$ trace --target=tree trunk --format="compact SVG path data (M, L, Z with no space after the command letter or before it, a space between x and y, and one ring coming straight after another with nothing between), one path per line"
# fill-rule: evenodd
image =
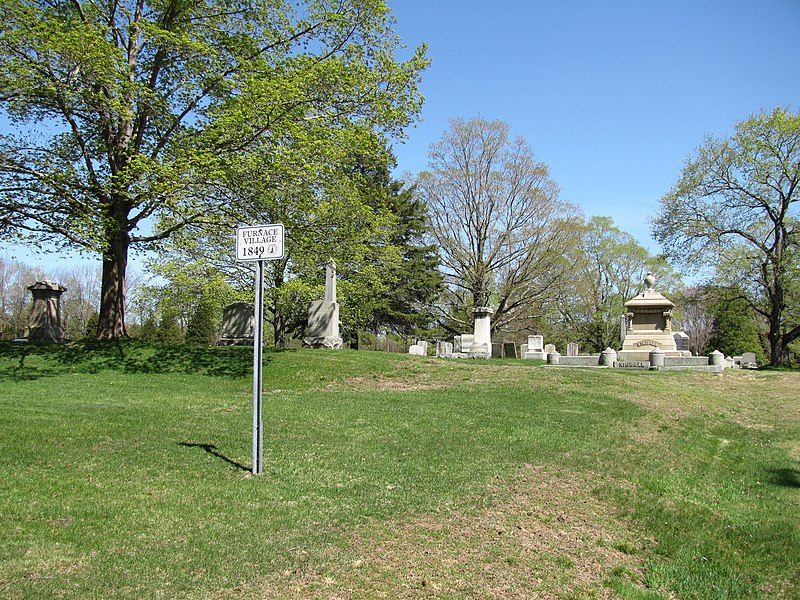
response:
M784 347L782 343L782 337L780 331L780 319L776 322L771 318L769 323L770 329L767 337L768 337L770 349L770 366L779 366L784 363L785 356Z
M126 272L128 256L129 240L127 232L113 234L106 253L103 258L100 311L97 335L97 340L114 340L127 336L125 321Z
M770 312L768 320L769 327L768 338L770 346L770 366L779 366L785 362L783 339L781 331L784 303L783 271L780 258L782 253L777 251L777 257L773 260L771 266L768 262L761 267L770 303Z

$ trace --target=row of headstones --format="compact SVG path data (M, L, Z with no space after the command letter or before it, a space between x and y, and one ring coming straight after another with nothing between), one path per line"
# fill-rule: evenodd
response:
M522 358L546 360L547 354L557 352L554 344L543 345L543 335L529 336L529 344L521 344L519 354L516 346L513 342L491 343L491 358ZM454 338L454 342L438 341L436 347L436 357L444 357L461 356L469 353L474 341L474 334L463 334ZM428 352L429 342L419 340L409 347L408 353L413 355L426 356ZM569 343L567 347L567 356L578 356L579 348L578 343Z

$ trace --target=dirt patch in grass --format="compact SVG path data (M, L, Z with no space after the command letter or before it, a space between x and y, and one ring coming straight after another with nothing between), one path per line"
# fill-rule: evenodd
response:
M389 391L416 391L443 388L445 383L433 381L430 376L423 374L413 377L395 378L383 375L361 376L348 378L342 381L329 384L325 389L336 390L348 390L361 391L366 390Z
M522 378L529 378L531 373L530 367L514 365L493 365L484 361L470 360L450 360L427 358L421 358L411 369L405 368L401 377L390 374L374 374L351 377L327 384L324 389L347 390L362 390L413 391L450 388L466 385L487 384L499 384L519 382Z
M529 465L509 483L496 483L481 506L447 506L438 511L385 522L366 524L351 534L347 549L304 564L315 564L315 569L299 568L255 581L253 587L238 592L248 597L329 598L505 598L614 597L609 581L624 581L628 585L641 587L643 555L654 542L641 536L612 514L610 508L591 494L592 483L569 474Z
M684 417L701 414L722 414L744 427L752 429L772 430L777 424L800 423L800 373L739 370L728 370L719 374L693 373L679 377L653 381L653 388L646 393L626 393L620 397L654 412L667 423L677 421Z

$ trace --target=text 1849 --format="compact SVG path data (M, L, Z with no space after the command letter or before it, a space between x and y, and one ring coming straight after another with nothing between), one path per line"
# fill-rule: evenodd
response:
M266 251L266 246L248 246L243 249L243 256L247 257L258 256L262 256Z

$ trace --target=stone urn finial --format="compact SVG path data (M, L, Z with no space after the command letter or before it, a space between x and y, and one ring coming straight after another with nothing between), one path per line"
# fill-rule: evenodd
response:
M648 272L644 278L643 282L647 286L645 287L649 290L653 289L655 281L655 277L652 272Z

